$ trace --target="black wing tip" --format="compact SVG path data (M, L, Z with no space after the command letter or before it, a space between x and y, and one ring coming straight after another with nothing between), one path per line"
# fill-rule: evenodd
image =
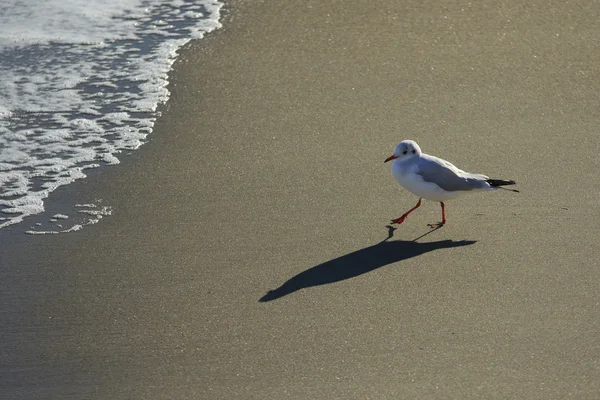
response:
M519 190L505 188L502 186L513 185L517 183L513 180L507 180L491 179L487 179L486 182L490 184L490 186L495 188L502 189L518 193L520 193Z
M497 187L516 184L517 183L513 180L509 180L491 179L487 179L486 182L490 184L493 187Z

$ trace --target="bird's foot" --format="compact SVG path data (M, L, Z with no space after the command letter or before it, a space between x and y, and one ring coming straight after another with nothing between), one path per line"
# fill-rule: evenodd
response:
M398 218L391 220L391 224L400 224L404 222L407 217L407 215L405 214Z
M445 224L444 220L443 222L433 223L426 225L429 226L431 228L439 228L445 225Z

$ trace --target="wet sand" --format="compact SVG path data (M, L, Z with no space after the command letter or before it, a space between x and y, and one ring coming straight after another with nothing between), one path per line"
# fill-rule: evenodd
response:
M599 236L600 203L598 199L600 56L599 8L591 2L479 3L366 1L290 2L230 2L224 28L186 47L172 72L171 97L149 143L117 165L54 195L54 202L67 194L85 202L100 198L113 209L113 215L77 233L30 237L14 229L1 232L0 279L0 391L6 399L235 399L562 398L595 399L600 395ZM386 225L414 205L418 199L398 186L384 161L406 137L417 140L424 151L448 159L464 169L518 182L519 194L504 192L474 194L447 203L448 225L430 233L426 224L440 220L439 204L426 202L395 230Z

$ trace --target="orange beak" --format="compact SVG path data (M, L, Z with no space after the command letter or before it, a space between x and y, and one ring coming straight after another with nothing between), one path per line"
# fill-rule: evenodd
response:
M395 159L398 158L397 156L393 155L389 157L383 162L385 163L387 162Z

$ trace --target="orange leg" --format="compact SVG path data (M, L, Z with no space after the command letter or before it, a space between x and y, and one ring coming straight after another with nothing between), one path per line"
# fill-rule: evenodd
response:
M419 200L415 207L411 208L410 210L405 213L400 217L391 221L392 224L400 224L404 222L404 221L410 213L416 209L421 205L422 199L419 199Z
M427 225L433 228L441 227L441 226L445 225L446 221L445 212L445 206L443 202L440 202L442 211L442 221L438 223L433 224L429 224Z

